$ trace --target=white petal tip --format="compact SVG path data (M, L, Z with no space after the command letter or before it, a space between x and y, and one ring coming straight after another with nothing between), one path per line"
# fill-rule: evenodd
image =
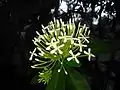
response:
M65 71L65 74L68 75L67 71Z
M31 66L31 68L36 68L33 66Z
M58 73L59 72L62 70L58 69Z
M69 61L73 60L72 59L71 57L66 59Z

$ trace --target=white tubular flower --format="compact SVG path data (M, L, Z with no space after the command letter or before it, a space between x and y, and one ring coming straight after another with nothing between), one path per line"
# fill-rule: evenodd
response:
M85 30L84 34L85 36L88 30L88 27L86 27Z
M39 59L35 58L35 61L41 61Z
M36 31L36 32L38 36L38 38L34 38L35 41L41 41L41 39L45 40L44 35L40 35L38 31ZM37 39L39 40L36 40Z
M42 32L45 33L45 29L48 28L43 26L45 25L40 25L42 26Z
M62 42L66 43L68 39L69 41L71 38L71 36L65 36L67 35L63 36L59 36L58 38L60 39L64 39L64 41Z
M72 56L73 57L68 57L67 60L70 61L73 59L75 59L75 60L79 65L79 60L77 59L77 55L78 57L81 53L78 52L75 56L72 51L71 49L69 52Z
M73 43L74 45L74 41L72 37L73 36L67 36L65 32L65 35L60 36L57 38L62 39L64 39L64 41L62 42L66 43L68 39L69 40L70 40L72 45Z
M31 66L31 68L35 68L35 66Z
M90 34L90 29L88 32L88 37Z
M37 47L37 49L41 52L37 53L41 56L43 56L45 53L40 49L42 48Z
M46 50L50 50L51 47L58 46L56 45L60 42L55 40L57 39L55 39L54 37L52 38L50 43L46 42L46 45L50 45L46 48Z
M58 70L58 72L61 72L62 67L64 71L67 76L68 73L65 69L63 65L63 62L61 62L61 66Z
M52 36L54 32L57 37L57 30L56 29L53 29L48 31ZM58 28L58 30L59 30L59 29Z
M60 54L64 53L59 49L65 45L63 44L59 46L53 46L54 48L55 49L50 52L51 54L56 53L57 50L59 53Z
M29 60L33 60L32 59L35 54L36 57L35 50L36 52L36 48L32 51L34 52L30 52L31 54L31 55L29 59Z
M72 37L73 36L68 36L67 37L66 32L61 32L61 35L63 36L58 36L59 39L64 39L64 41L62 42L66 43L68 39L69 40L70 40L72 45L73 43L74 45L74 41Z
M84 30L86 28L86 24L84 24L83 27Z
M38 38L34 38L35 42L40 42L41 40L39 36Z
M52 36L54 32L57 37L57 31L59 31L58 27L59 28L58 26L57 29L55 27L53 22L51 21L50 25L52 28L52 30L48 30L48 31Z
M80 34L84 40L88 43L89 43L89 42L85 36L81 33Z
M59 20L54 18L54 23L57 29L58 28L60 27L60 23Z
M91 50L92 49L88 48L88 52L84 51L84 54L88 55L88 59L90 62L91 57L95 57L95 55L91 54Z
M87 47L87 45L82 44L79 38L78 40L77 38L78 42L79 43L74 43L75 46L79 46L80 50L80 52L82 52L82 48L85 47Z

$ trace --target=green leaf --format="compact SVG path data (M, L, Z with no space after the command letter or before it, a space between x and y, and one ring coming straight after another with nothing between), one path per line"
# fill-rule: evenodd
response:
M48 84L46 88L46 90L65 90L65 74L63 70L61 70L61 72L56 71L59 69L55 68L53 72L53 74L52 78Z
M69 53L71 41L69 39L65 44L63 49L61 49L63 52L63 58L65 58L69 56Z
M73 69L68 69L68 74L69 74L67 78L66 85L66 89L64 90L90 90L90 88L86 80L85 81L85 77L84 79L81 74L75 70ZM61 90L62 90L62 89L61 88Z

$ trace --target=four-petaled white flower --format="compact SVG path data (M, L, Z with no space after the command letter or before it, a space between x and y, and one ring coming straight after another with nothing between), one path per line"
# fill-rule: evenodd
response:
M92 49L88 48L88 52L84 51L84 54L88 55L88 59L90 62L91 57L95 57L95 55L91 54L91 50Z
M57 50L59 53L60 54L64 53L59 49L65 45L63 44L59 46L52 46L55 48L50 52L51 54L55 53L55 55Z
M53 22L51 22L50 25L52 28L52 30L48 30L48 32L52 35L54 32L57 37L57 31L59 31L58 27L57 29L56 29Z
M65 69L63 65L63 62L61 62L61 66L58 70L58 72L62 72L61 71L62 68L67 76L68 73Z
M70 61L73 59L75 59L75 60L79 65L79 60L77 59L77 55L78 57L81 53L78 52L75 56L72 51L71 49L69 52L72 56L73 57L68 57L67 60Z
M47 31L52 35L54 32L56 37L57 35L57 31L60 29L54 29Z
M41 52L37 53L41 56L43 56L45 54L42 50L41 48L37 47L37 49Z
M50 43L46 42L46 46L47 45L49 46L45 49L47 50L50 50L51 47L56 47L59 42L60 41L56 41L56 39L54 37L52 38Z
M29 60L33 60L32 59L34 55L37 56L37 54L35 54L36 48L32 51L34 52L30 52L31 54L31 55L29 59Z
M62 42L66 43L68 39L69 40L70 40L72 45L73 43L74 45L74 41L72 37L73 36L68 36L67 37L66 32L61 32L61 35L63 36L58 36L59 39L64 39L64 41Z
M78 38L75 39L79 42L78 43L74 43L75 46L79 46L80 50L80 52L82 52L82 48L85 47L87 47L87 45L82 44L80 39L76 39Z
M58 38L60 39L64 39L64 41L62 42L66 43L68 41L66 40L71 40L71 45L72 43L73 45L74 41L71 36L65 36L67 35L63 36L59 36Z
M80 32L79 31L80 36L82 36L83 40L84 39L88 44L89 42L85 36ZM81 37L80 37L80 38L81 38Z

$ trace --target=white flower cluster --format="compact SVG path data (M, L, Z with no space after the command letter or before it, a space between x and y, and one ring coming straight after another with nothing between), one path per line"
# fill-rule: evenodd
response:
M88 37L89 39L90 30L88 30L88 27L86 27L85 23L83 27L79 22L78 26L77 28L75 22L71 23L71 19L66 25L62 20L63 19L58 20L54 19L54 21L49 23L48 26L44 27L42 24L42 27L43 35L39 34L39 32L36 32L38 36L34 38L33 42L36 46L32 53L31 51L31 55L30 60L33 60L33 55L38 64L33 65L32 68L48 68L48 70L52 70L56 63L60 63L61 65L60 69L58 69L58 72L60 72L62 68L65 72L67 75L67 72L64 67L64 61L67 60L68 62L72 60L79 64L81 62L78 59L78 57L88 56L88 60L92 59L90 58L92 57L96 57L92 54L91 53L91 49L87 47L87 43L89 43ZM41 60L41 58L43 59L44 57L44 60ZM88 49L88 51L85 50Z

